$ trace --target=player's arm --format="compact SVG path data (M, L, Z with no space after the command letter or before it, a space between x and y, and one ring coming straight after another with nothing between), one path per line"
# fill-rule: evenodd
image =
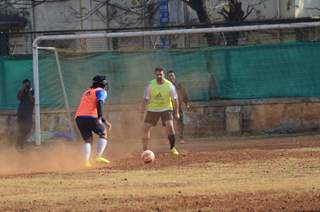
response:
M98 90L96 91L97 103L97 110L98 118L98 122L101 122L105 124L108 129L111 129L111 125L108 121L103 118L103 106L104 102L107 98L107 93L106 91L101 89L102 90Z
M174 114L177 119L181 118L180 117L179 112L179 101L176 89L175 88L173 85L171 85L170 90L170 94L173 105L174 110Z
M146 110L147 105L148 105L151 93L151 89L150 84L148 84L145 89L144 92L144 97L141 107L140 113L143 114Z
M98 119L101 119L103 116L103 101L102 100L98 100L97 105L97 109Z
M179 111L179 102L177 97L176 99L175 99L171 102L173 102L173 105L175 113L175 116L178 120L180 118Z
M144 99L142 103L140 113L144 113L146 109L146 107L148 103L149 100L148 99Z

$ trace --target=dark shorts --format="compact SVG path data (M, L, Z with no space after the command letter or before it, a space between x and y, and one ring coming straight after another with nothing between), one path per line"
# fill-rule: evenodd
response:
M87 142L92 143L93 139L93 136L92 132L96 133L101 138L106 138L106 136L105 132L106 126L103 124L98 124L97 120L96 118L84 117L77 117L76 120L77 125L82 137L86 143Z
M144 122L147 123L151 124L151 125L155 126L160 118L161 118L162 124L162 126L165 126L165 122L171 120L173 120L173 112L172 110L168 110L168 111L159 112L155 112L147 111L147 113Z

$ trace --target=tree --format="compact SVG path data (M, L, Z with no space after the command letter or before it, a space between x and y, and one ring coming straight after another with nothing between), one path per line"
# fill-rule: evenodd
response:
M228 4L224 7L217 13L221 14L224 17L225 21L231 25L238 25L242 22L251 14L254 9L255 8L251 7L250 10L248 6L246 14L242 9L242 3L237 0L228 0ZM237 45L240 34L239 32L228 32L230 33L225 33L227 46L228 45L229 46Z
M211 15L212 13L207 5L208 1L209 0L181 0L184 2L197 13L198 18L200 23L202 24L206 24L210 25L213 24L213 19ZM206 63L208 74L208 96L210 100L217 99L218 97L218 89L217 82L214 75L214 61L212 61L211 56L206 53L205 52ZM215 38L213 34L207 33L205 36L207 40L208 46L212 46L215 45Z
M212 12L208 6L208 0L181 0L185 3L192 9L195 11L198 17L200 24L204 24L211 25L213 24ZM215 45L216 44L215 39L213 34L208 34L208 32L205 36L207 40L208 45L211 46Z
M254 9L255 8L248 6L246 14L242 9L242 3L237 0L228 0L228 4L224 7L217 13L221 14L224 17L227 22L234 24L238 24L242 22L251 14Z
M211 24L210 15L209 17L209 12L207 10L206 4L207 0L181 0L185 3L196 12L200 23L207 24Z
M218 13L222 15L228 24L237 25L244 21L254 10L254 6L248 5L246 12L243 11L241 2L237 0L228 0L228 2ZM184 2L197 13L198 18L200 23L203 24L214 25L213 14L213 8L209 8L209 0L181 0ZM240 33L227 33L226 35L227 45L237 45L237 41ZM213 34L206 34L207 41L209 46L216 45L215 40Z

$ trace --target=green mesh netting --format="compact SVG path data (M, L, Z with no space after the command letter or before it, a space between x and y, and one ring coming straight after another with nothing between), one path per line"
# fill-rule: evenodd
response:
M192 100L208 100L213 97L224 99L249 99L283 97L311 97L320 96L320 61L317 56L320 49L320 43L290 43L288 44L261 45L227 48L214 48L179 50L154 50L131 53L117 53L113 52L85 55L74 55L60 54L60 61L69 101L72 108L76 107L84 90L90 86L92 77L96 74L104 74L108 77L111 87L109 94L111 103L136 103L141 101L145 85L153 78L153 71L155 67L162 66L167 70L175 70L178 80L184 84ZM32 58L12 58L1 57L0 62L0 80L1 86L0 109L13 108L17 106L16 94L24 78L32 79ZM40 53L39 61L40 81L40 101L42 107L60 107L63 103L62 93L58 75L56 62L53 54Z

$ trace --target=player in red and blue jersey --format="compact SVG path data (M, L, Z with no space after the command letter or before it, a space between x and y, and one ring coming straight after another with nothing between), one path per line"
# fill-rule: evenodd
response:
M80 104L76 112L76 122L81 134L81 135L85 142L83 146L83 151L85 163L85 167L89 168L93 166L90 161L91 148L93 141L93 134L92 132L96 133L99 137L97 144L96 161L100 163L107 164L111 162L107 159L102 156L107 145L107 129L111 130L111 124L103 118L103 104L107 98L108 82L105 76L98 75L93 78L93 82L91 87L83 93Z

